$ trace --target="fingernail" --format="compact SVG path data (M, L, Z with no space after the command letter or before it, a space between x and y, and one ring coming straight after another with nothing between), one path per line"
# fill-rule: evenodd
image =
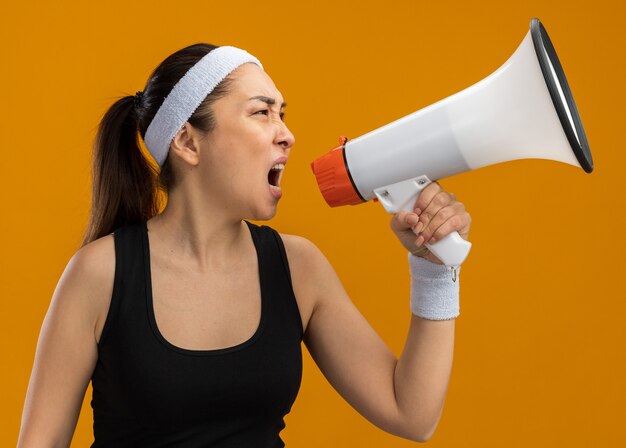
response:
M424 225L423 222L420 222L415 228L415 233L419 233L422 229Z
M424 236L420 236L416 241L416 245L417 247L421 246L422 243L424 238L422 237Z

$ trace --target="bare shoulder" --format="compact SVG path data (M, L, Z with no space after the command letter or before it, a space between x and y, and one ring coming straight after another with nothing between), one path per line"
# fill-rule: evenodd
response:
M86 274L94 280L102 279L102 277L106 277L107 271L115 268L115 255L114 238L113 233L95 240L78 249L68 264L75 265L75 269L80 269Z
M288 260L292 281L293 288L300 310L304 328L306 333L310 319L319 303L320 297L320 287L321 281L330 266L328 261L320 249L312 242L308 239L304 237L296 235L279 233L284 245Z
M289 262L289 266L292 272L292 277L297 277L293 280L299 281L308 287L317 283L322 278L328 275L329 270L334 270L326 257L318 247L311 241L301 236L285 234L281 233L280 235L285 245L285 249Z
M111 300L115 271L115 250L113 233L93 241L78 249L69 261L59 282L58 289L62 289L65 300L74 300L76 307L86 313L86 317L93 323L95 341L98 342L101 331Z
M325 257L317 246L307 238L297 235L279 233L283 242L289 259L290 269L294 263L293 269L314 268L316 264L321 263Z

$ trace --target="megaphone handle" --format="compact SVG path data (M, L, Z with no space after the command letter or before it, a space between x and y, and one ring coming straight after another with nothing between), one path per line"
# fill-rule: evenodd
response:
M462 238L457 231L454 231L434 244L425 244L426 247L440 260L447 266L452 267L458 267L464 262L470 250L472 244Z
M411 212L421 192L426 186L433 182L426 176L421 176L414 178L399 182L398 183L375 189L374 192L377 197L388 213L394 214L401 210ZM445 237L433 244L425 244L426 247L440 260L448 267L455 268L461 265L464 261L469 253L472 244L461 237L457 231L453 231Z
M432 244L425 243L425 245L429 250L432 253L448 267L458 267L464 262L471 248L472 244L461 237L457 231L453 231L440 240ZM419 193L410 204L409 206L403 207L403 211L413 212L413 206L419 195Z

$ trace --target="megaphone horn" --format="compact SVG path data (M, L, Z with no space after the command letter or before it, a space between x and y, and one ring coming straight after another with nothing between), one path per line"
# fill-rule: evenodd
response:
M554 160L579 167L588 173L593 172L593 161L581 120L564 72L548 34L539 20L535 18L530 21L530 29L517 50L498 70L472 86L440 101L349 141L342 136L339 146L311 163L321 194L331 207L360 204L371 199L379 200L388 213L394 214L401 210L412 211L421 190L433 181L493 164L518 159L536 158ZM463 263L472 245L453 232L444 239L425 246L448 267L456 267Z

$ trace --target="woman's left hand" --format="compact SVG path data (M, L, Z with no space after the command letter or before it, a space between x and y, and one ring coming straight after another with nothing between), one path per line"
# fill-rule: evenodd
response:
M446 236L456 230L463 239L467 241L472 217L466 212L463 204L456 201L456 195L446 192L437 182L433 182L423 189L414 205L413 212L400 211L394 215L390 223L391 228L405 248L410 252L437 264L444 264L425 247L424 242L431 244L439 241Z

